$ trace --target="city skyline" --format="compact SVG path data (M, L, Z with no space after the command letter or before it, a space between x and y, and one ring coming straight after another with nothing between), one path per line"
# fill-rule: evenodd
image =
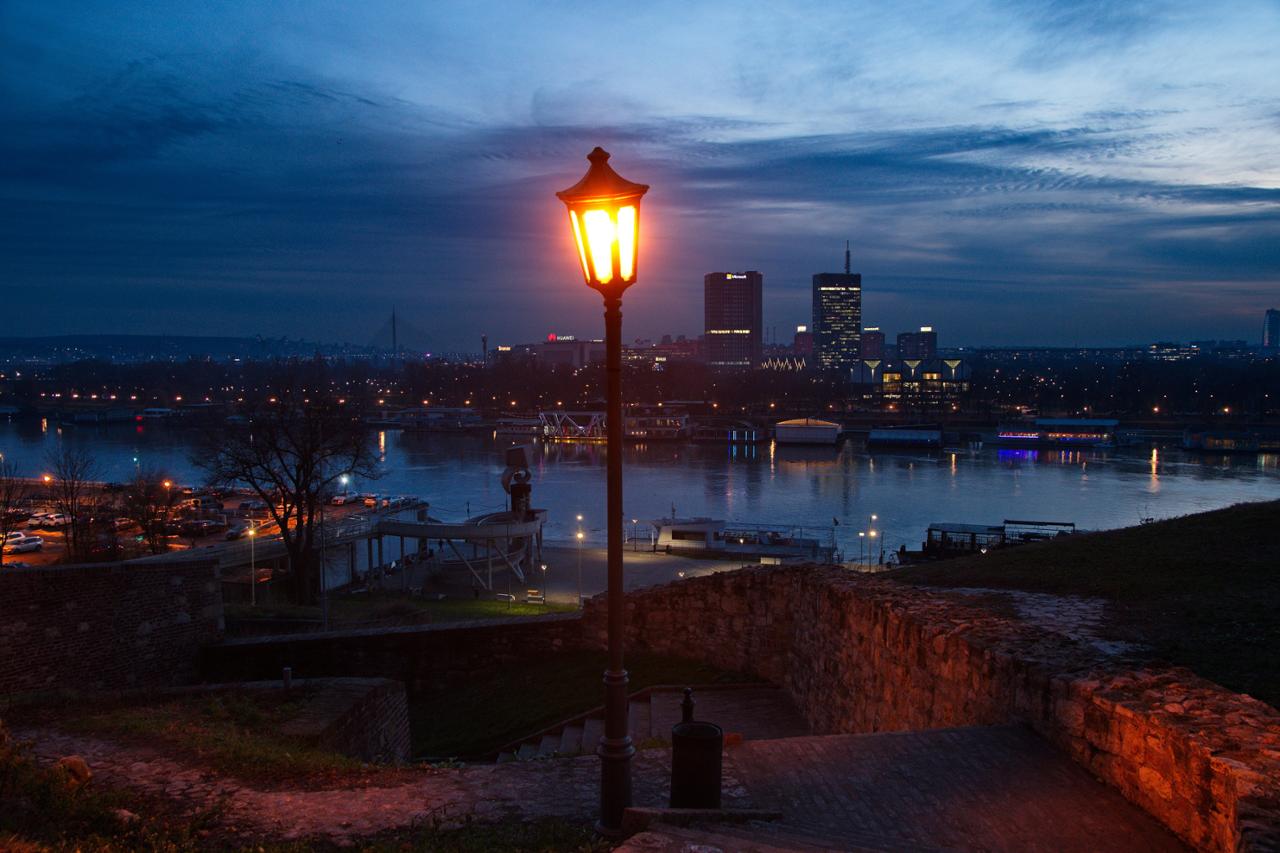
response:
M1264 83L1279 76L1280 11L1265 2L1212 10L1178 2L1132 9L1019 2L928 4L898 15L836 4L750 10L713 4L692 11L659 4L587 24L570 9L508 5L476 10L224 5L216 9L7 3L3 15L3 249L7 307L22 321L12 334L182 329L205 334L259 333L367 343L393 304L422 323L434 350L471 350L479 333L514 341L525 327L594 329L597 311L569 261L561 211L551 193L581 172L588 149L604 144L624 173L653 185L643 220L639 284L628 294L626 338L697 332L701 320L695 296L706 269L759 269L768 279L764 325L784 329L807 321L811 275L834 268L847 238L864 281L864 317L885 329L910 329L945 317L948 340L965 345L1119 345L1138 340L1257 337L1258 315L1272 305L1280 270L1280 175L1271 155L1280 99Z

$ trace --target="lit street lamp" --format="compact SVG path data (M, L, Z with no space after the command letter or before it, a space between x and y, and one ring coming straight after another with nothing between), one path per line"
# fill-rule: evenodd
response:
M860 549L859 566L864 565L865 547L865 537L866 535L864 531L858 531Z
M581 608L583 604L582 587L582 550L584 534L580 529L576 534L578 545L577 576L577 589L578 607Z
M251 606L256 606L256 568L255 551L256 529L252 526L246 531L250 541L251 557L251 574L250 578L251 600Z
M635 281L638 257L639 205L649 186L625 180L608 165L609 154L597 146L587 157L591 165L581 181L556 195L566 204L585 283L602 294L604 305L606 355L607 497L607 606L608 662L605 672L605 732L598 749L602 762L599 829L614 835L620 831L624 809L632 803L631 760L635 750L628 732L627 674L623 658L624 607L623 586L621 357L621 302L623 291Z

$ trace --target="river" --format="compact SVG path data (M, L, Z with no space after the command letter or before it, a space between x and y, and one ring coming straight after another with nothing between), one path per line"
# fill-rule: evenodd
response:
M988 447L957 452L868 450L851 441L833 449L766 446L745 449L711 445L657 444L628 446L625 453L625 524L646 537L645 520L676 513L771 525L832 525L846 559L858 559L862 532L874 530L888 552L903 544L917 549L930 522L998 523L1007 518L1073 522L1083 529L1113 528L1250 501L1280 499L1280 456L1263 454L1231 456L1191 453L1175 448L1024 451ZM375 433L383 476L377 482L352 484L356 490L418 495L431 503L433 516L451 520L504 506L505 496L500 481L506 440L483 436L389 432ZM179 483L199 483L201 474L191 460L192 432L164 425L65 426L37 421L0 422L0 454L32 477L46 470L46 455L63 440L90 450L103 480L128 480L137 466L158 468ZM549 509L548 541L573 541L580 513L587 544L603 544L605 451L602 445L555 443L535 446L533 473L533 504Z

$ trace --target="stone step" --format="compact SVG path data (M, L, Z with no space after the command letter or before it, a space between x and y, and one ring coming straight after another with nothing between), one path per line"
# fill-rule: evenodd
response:
M650 699L647 697L640 700L634 700L629 703L629 728L633 744L638 744L650 738Z
M534 742L526 742L520 746L516 754L517 760L527 760L532 758L537 754L538 744Z
M559 749L560 737L558 734L547 734L542 737L538 747L537 755L541 757L549 757L557 753Z
M583 738L584 730L582 725L574 724L565 727L561 733L558 753L568 756L581 754L583 747Z
M515 753L510 751L499 753L496 764L507 763L515 760Z
M584 727L582 743L582 754L594 754L598 747L600 738L603 736L604 726L604 722L602 718L596 717L588 718L584 723Z

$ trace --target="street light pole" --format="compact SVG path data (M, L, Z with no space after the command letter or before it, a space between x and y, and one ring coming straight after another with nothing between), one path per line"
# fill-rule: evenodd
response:
M578 545L577 574L577 589L578 607L581 609L583 605L582 582L582 553L584 534L580 529L576 535Z
M591 164L585 176L572 187L556 194L566 205L586 284L601 294L605 310L607 477L607 608L608 664L604 674L605 694L605 731L597 751L601 759L600 817L597 828L604 834L617 836L621 831L623 812L632 802L631 763L635 750L628 731L627 673L624 666L625 611L623 581L622 457L621 354L621 304L623 291L636 280L640 201L649 186L626 181L608 165L609 154L597 146L587 157Z
M250 579L251 599L251 606L256 607L256 573L255 542L256 538L255 531L252 527L247 531L250 540L251 552L251 575Z

